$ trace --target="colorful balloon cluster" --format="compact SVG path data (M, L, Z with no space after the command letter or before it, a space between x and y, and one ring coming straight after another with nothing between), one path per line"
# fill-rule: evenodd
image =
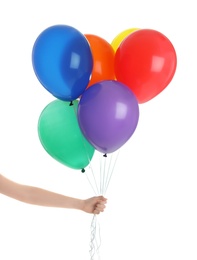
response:
M111 44L101 37L90 34L83 34L73 27L66 25L56 25L45 29L37 38L32 49L32 61L34 71L41 85L57 99L46 106L40 116L38 123L38 132L41 143L47 152L56 160L73 169L83 169L88 165L94 154L95 150L105 154L114 152L124 145L130 138L136 129L139 119L139 104L149 101L160 93L171 81L175 73L177 61L175 49L167 37L156 30L133 28L125 30L116 36Z

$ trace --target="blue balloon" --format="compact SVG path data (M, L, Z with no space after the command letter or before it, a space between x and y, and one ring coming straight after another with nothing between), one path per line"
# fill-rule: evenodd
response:
M32 52L32 62L34 71L39 81L45 89L58 99L66 101L71 101L77 99L85 90L90 80L93 66L93 59L90 46L85 36L75 28L65 25L54 25L44 30L37 38L34 44Z

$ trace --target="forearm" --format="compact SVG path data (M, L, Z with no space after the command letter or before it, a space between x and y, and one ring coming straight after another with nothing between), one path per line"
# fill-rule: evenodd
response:
M0 174L0 193L1 193L14 199L27 203L42 206L52 207L69 208L78 209L83 210L84 204L84 200L73 198L60 194L46 190L36 187L25 185L19 184L10 180L6 178Z
M36 187L26 186L24 188L23 194L17 199L19 200L26 203L42 206L52 207L65 208L70 208L82 210L83 208L84 201L79 199L66 196L39 188Z

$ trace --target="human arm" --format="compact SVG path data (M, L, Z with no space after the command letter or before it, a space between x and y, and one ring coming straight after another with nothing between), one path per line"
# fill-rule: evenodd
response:
M106 200L103 196L93 197L85 200L71 197L60 194L36 187L32 186L24 185L17 183L6 178L0 174L0 193L4 194L4 195L20 201L25 203L32 204L40 206L52 207L65 208L76 209L81 210L88 213L98 214L104 211L106 202Z

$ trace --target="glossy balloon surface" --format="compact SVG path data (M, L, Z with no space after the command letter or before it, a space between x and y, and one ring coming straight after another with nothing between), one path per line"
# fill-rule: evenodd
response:
M83 94L80 100L78 108L78 117L79 125L83 133L86 138L95 148L97 150L104 153L111 153L117 150L127 142L134 132L137 126L139 117L139 108L137 100L135 96L129 88L123 84L114 80L107 81L103 81L95 84L86 90Z
M43 147L49 155L59 162L71 168L76 169L82 169L88 165L92 158L95 150L91 144L85 139L79 127L77 118L76 113L78 105L78 101L74 101L71 107L69 102L58 100L54 100L45 107L41 113L39 118L38 125L38 133L40 141Z
M91 78L88 87L100 81L105 80L111 80L115 79L114 64L114 58L115 54L113 49L111 45L104 39L96 35L88 34L84 34L87 39L90 45L92 53L93 59L93 68Z
M54 25L44 30L37 38L34 44L32 52L32 61L35 74L42 85L54 96L59 99L66 101L70 101L74 100L80 96L88 85L92 71L93 63L91 50L88 42L84 35L76 29L70 26L64 25Z
M115 55L115 72L117 80L125 84L133 91L137 98L139 103L143 103L148 101L155 97L162 91L166 88L171 81L174 75L176 70L177 60L176 52L174 47L170 41L166 36L159 32L151 29L141 29L130 34L120 45Z

